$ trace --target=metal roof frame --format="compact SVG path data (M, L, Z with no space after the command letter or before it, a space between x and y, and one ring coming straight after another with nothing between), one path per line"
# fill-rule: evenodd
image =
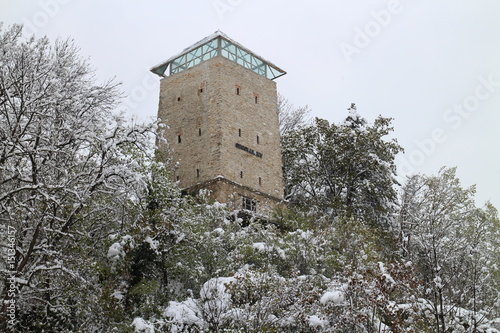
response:
M271 80L286 74L286 72L271 62L266 60L227 36L222 31L218 31L196 43L184 49L182 52L151 68L152 72L162 77L166 76L165 73L169 68L169 74L172 75L192 67L202 62L217 56L222 56L230 60L235 62L248 69ZM209 46L204 50L202 48L206 46ZM212 42L216 40L216 45Z

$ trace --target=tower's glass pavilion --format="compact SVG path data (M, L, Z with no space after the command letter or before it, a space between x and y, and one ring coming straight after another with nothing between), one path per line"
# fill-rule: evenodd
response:
M222 56L260 75L272 80L287 73L270 62L255 54L221 32L218 31L187 48L179 54L156 66L151 69L152 72L161 76L165 76L168 70L168 75L173 75L217 56Z

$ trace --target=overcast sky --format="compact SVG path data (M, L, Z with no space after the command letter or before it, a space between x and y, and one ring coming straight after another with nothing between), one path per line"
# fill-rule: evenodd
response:
M397 157L401 175L412 173L436 174L441 166L457 166L460 179L465 186L477 184L477 201L480 206L488 199L500 209L500 57L500 1L496 0L400 0L310 1L298 0L186 0L180 1L138 0L0 0L0 19L4 24L23 23L27 32L51 38L71 38L96 69L100 80L114 77L123 83L122 89L127 96L123 108L140 119L153 118L157 113L159 80L149 69L219 29L235 40L285 70L288 74L277 79L279 92L296 106L309 105L313 115L336 123L347 117L349 103L355 102L361 115L371 122L379 115L394 118L394 135L407 152Z

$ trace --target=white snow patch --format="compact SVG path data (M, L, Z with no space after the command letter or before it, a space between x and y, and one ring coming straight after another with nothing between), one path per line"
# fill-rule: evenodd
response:
M276 246L270 246L262 242L257 242L252 244L252 247L257 250L260 251L266 252L270 252L274 250L282 259L286 259L286 254L284 250Z
M120 243L116 242L118 243L113 243L110 247L107 254L108 259L113 260L111 261L116 261L123 257L124 255L123 247Z
M222 235L226 232L221 228L217 228L213 230L214 233L218 233L218 234Z
M124 257L125 256L125 252L124 247L126 244L132 249L134 248L133 240L133 236L127 235L122 237L121 241L113 243L108 250L107 257L112 261L116 261Z
M197 305L195 301L191 298L189 298L185 301L181 302L170 301L168 306L164 312L164 316L170 318L176 323L180 324L193 325L200 321L200 320L196 313Z
M217 278L213 278L206 282L204 284L200 291L200 295L201 299L213 299L217 298L221 301L225 301L230 302L230 295L226 293L226 285L236 280L234 277L219 277Z
M135 332L140 333L153 333L155 332L153 324L149 323L143 319L139 317L138 317L134 319L131 326L133 326L135 330Z
M287 258L286 255L285 251L283 249L276 247L275 248L278 254L282 259L286 259Z
M327 323L327 321L322 319L316 315L311 315L313 316L309 316L308 320L309 322L309 326L312 327L324 327Z
M326 291L320 299L321 304L326 305L324 304L331 303L336 304L338 305L343 304L345 299L344 297L344 293L341 291L336 290L334 291Z
M388 283L389 282L392 286L396 285L396 283L395 281L390 274L388 274L386 269L384 263L380 262L378 262L379 268L382 273L382 275Z
M254 242L252 246L255 250L256 249L260 251L266 251L268 248L265 243L259 242L255 243Z
M436 276L433 281L435 284L436 288L441 289L445 286L444 285L441 278L442 277Z
M221 203L217 201L215 201L212 205L213 208L219 209L223 209L227 206L226 205L225 203Z
M120 291L119 290L115 290L111 296L118 300L122 300L124 298L124 294Z
M156 250L159 244L159 242L158 241L154 241L151 237L148 236L144 241L149 244L151 249L154 250Z

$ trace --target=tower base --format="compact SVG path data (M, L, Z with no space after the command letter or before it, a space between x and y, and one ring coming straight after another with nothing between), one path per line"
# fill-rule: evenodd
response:
M200 183L183 190L189 193L196 194L203 189L209 192L208 196L210 200L219 202L220 203L225 203L230 211L235 210L247 210L262 216L270 216L273 211L278 208L283 208L285 205L283 200L255 190L249 187L231 181L222 177L220 177Z

